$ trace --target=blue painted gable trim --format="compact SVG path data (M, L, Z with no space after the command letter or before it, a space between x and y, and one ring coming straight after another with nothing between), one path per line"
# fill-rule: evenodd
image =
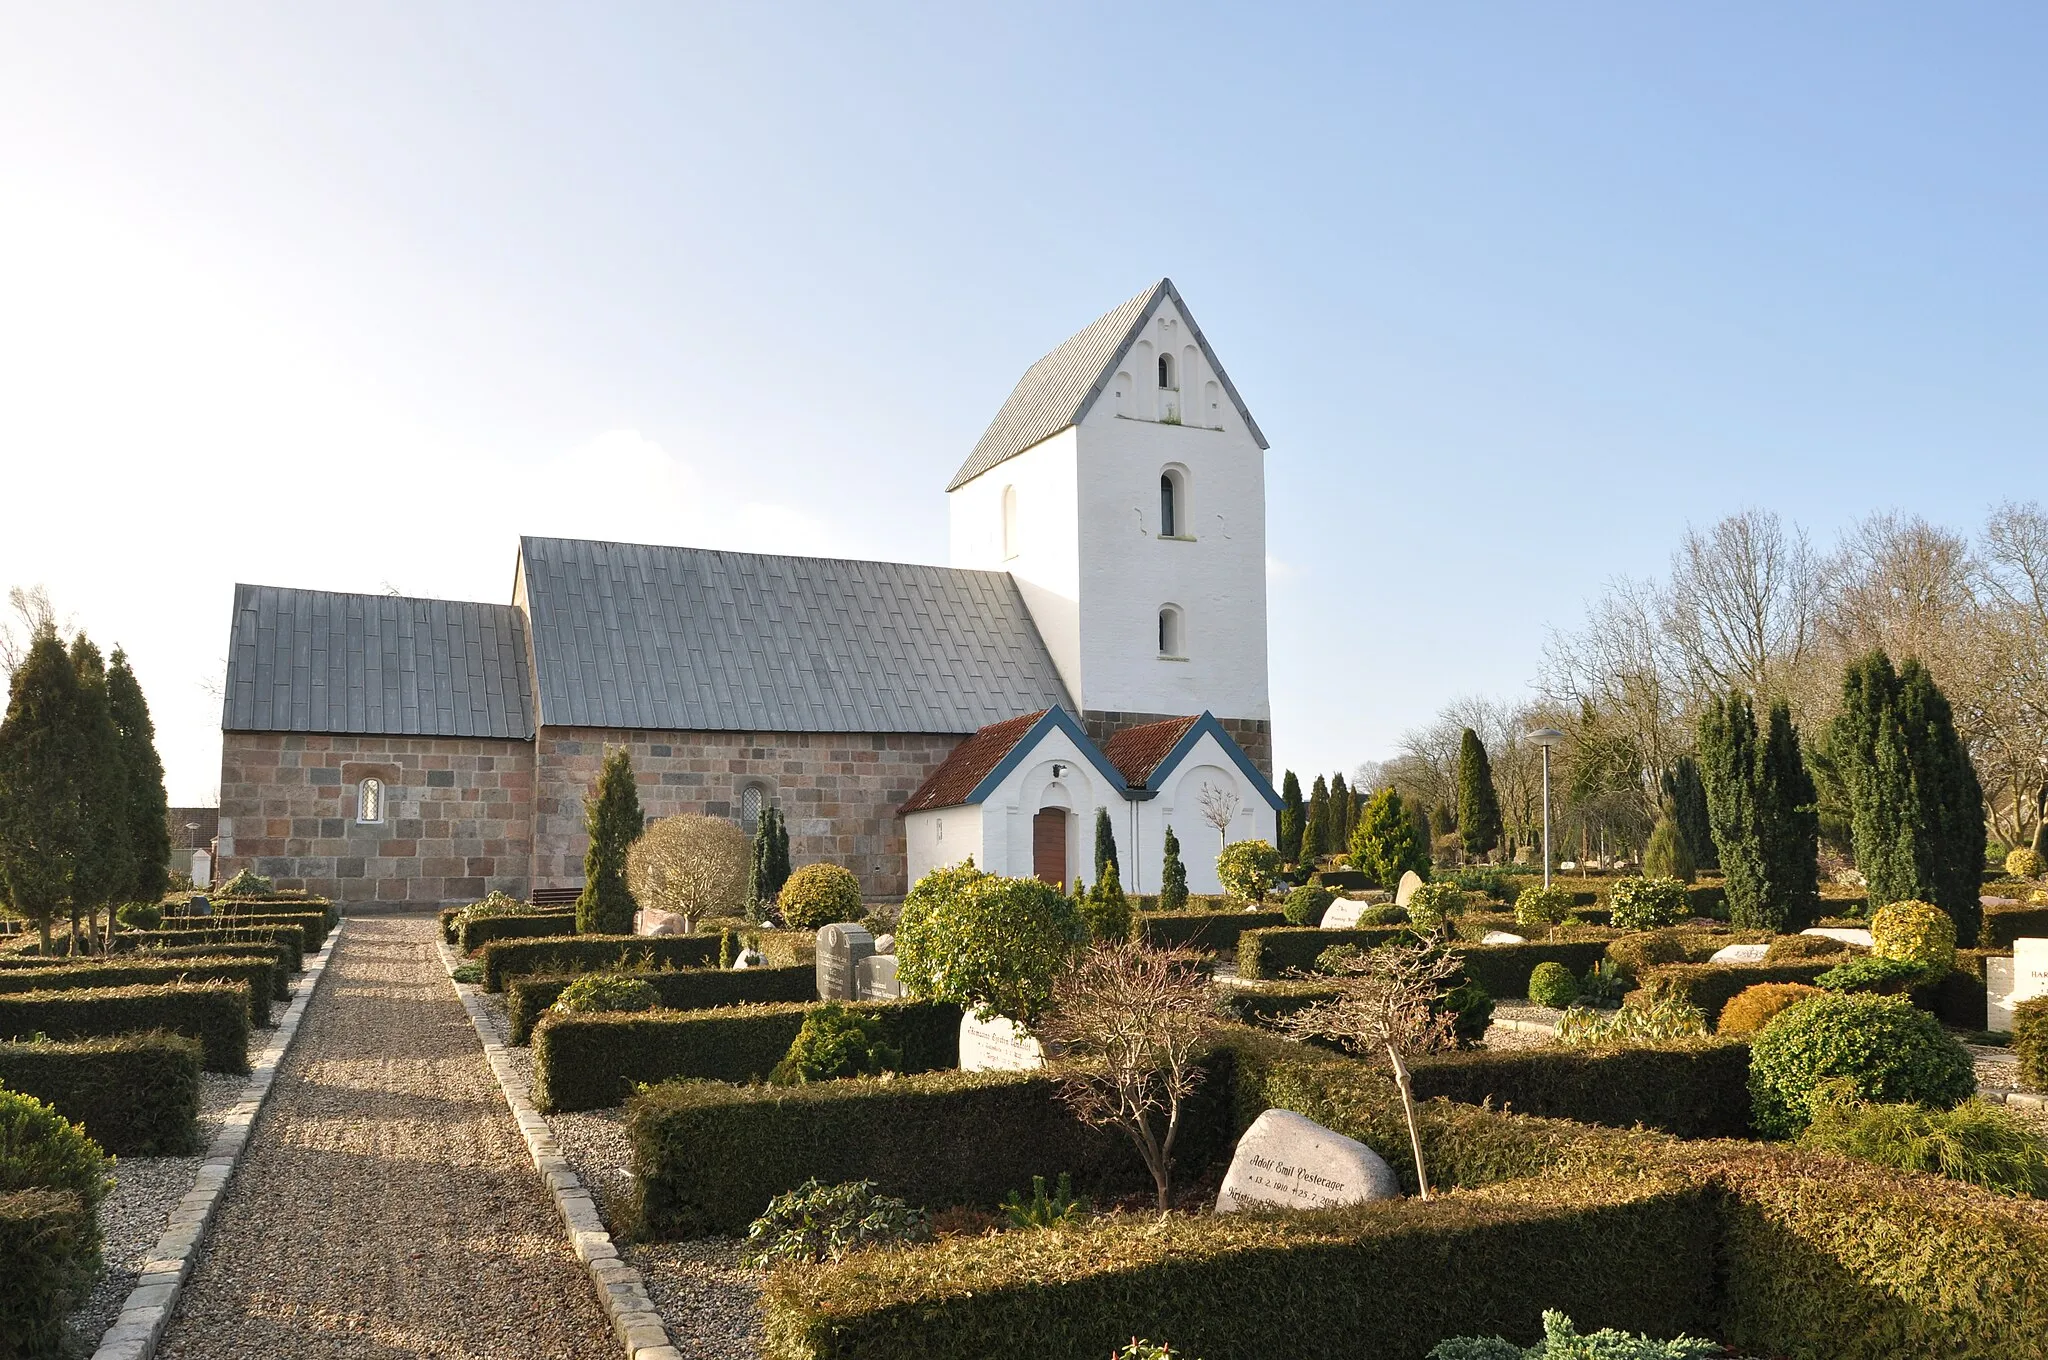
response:
M1052 730L1057 729L1067 734L1081 753L1109 782L1112 788L1122 791L1127 789L1124 776L1112 766L1076 721L1062 706L1049 708L994 768L962 801L962 805L980 804L986 800L1007 775L1028 759L1036 746ZM1128 790L1126 797L1151 797L1150 793L1140 794Z
M1205 734L1212 736L1250 782L1253 789L1277 812L1283 807L1282 800L1265 777L1249 759L1212 713L1205 710L1175 746L1153 771L1141 796L1149 798L1157 795L1165 779Z

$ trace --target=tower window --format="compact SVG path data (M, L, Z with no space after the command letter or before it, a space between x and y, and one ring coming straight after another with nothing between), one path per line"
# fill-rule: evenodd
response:
M1158 618L1158 646L1160 657L1179 659L1185 656L1184 624L1181 609L1171 604L1160 607Z
M1187 477L1184 469L1176 465L1163 469L1159 481L1159 535L1164 538L1181 538L1189 535L1192 523L1187 498Z
M1016 488L1012 484L1004 487L1002 495L1002 549L1004 560L1015 558L1019 552Z
M1161 506L1160 513L1161 535L1168 537L1177 536L1176 497L1176 489L1171 474L1162 474L1160 481L1160 496Z
M377 824L385 821L384 804L384 787L381 780L374 778L366 778L360 782L358 789L358 804L356 821L360 823Z
M1178 386L1176 379L1174 355L1163 352L1157 358L1158 386L1162 389L1177 390Z

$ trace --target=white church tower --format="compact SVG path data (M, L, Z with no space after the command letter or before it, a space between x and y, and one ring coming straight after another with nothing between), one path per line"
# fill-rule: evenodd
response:
M1100 741L1118 730L1166 717L1211 711L1269 778L1272 748L1267 676L1263 457L1267 442L1171 281L1165 278L1075 335L1029 368L949 486L951 559L953 566L1011 572L1091 736Z

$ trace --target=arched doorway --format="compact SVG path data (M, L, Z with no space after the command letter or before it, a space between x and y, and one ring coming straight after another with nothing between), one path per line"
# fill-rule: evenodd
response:
M1032 826L1034 876L1042 881L1064 889L1067 864L1067 832L1069 816L1067 809L1059 807L1044 807L1034 815Z

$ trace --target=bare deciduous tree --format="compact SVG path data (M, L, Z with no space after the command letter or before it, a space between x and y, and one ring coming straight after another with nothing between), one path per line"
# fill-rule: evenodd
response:
M68 620L59 621L47 587L39 584L31 587L14 587L9 590L8 603L14 617L13 621L0 621L0 671L10 678L36 639L43 635L61 636L71 631Z
M739 914L746 896L750 858L750 840L738 826L724 819L684 813L650 823L627 852L626 881L633 898L645 909L676 912L684 917L687 929L703 916Z
M1234 791L1213 786L1204 781L1198 796L1198 803L1203 819L1218 831L1221 844L1229 844L1229 825L1235 817L1240 803L1239 797Z
M1432 1198L1415 1108L1409 1058L1453 1046L1453 1017L1436 1006L1460 966L1441 934L1431 937L1387 944L1343 961L1335 997L1312 1004L1284 1018L1283 1025L1294 1036L1328 1038L1362 1054L1379 1051L1386 1055L1403 1104L1422 1199Z
M1062 1097L1085 1123L1123 1129L1133 1141L1155 1181L1158 1208L1169 1209L1171 1159L1186 1100L1203 1079L1196 1057L1215 1024L1206 982L1191 951L1163 950L1131 941L1093 948L1078 958L1054 983L1052 1010L1038 1028L1068 1057L1060 1072Z
M1664 628L1695 691L1741 688L1758 696L1778 692L1781 678L1804 661L1813 641L1817 566L1805 532L1795 525L1788 529L1773 512L1751 509L1723 519L1704 533L1689 528L1675 557L1665 598Z

